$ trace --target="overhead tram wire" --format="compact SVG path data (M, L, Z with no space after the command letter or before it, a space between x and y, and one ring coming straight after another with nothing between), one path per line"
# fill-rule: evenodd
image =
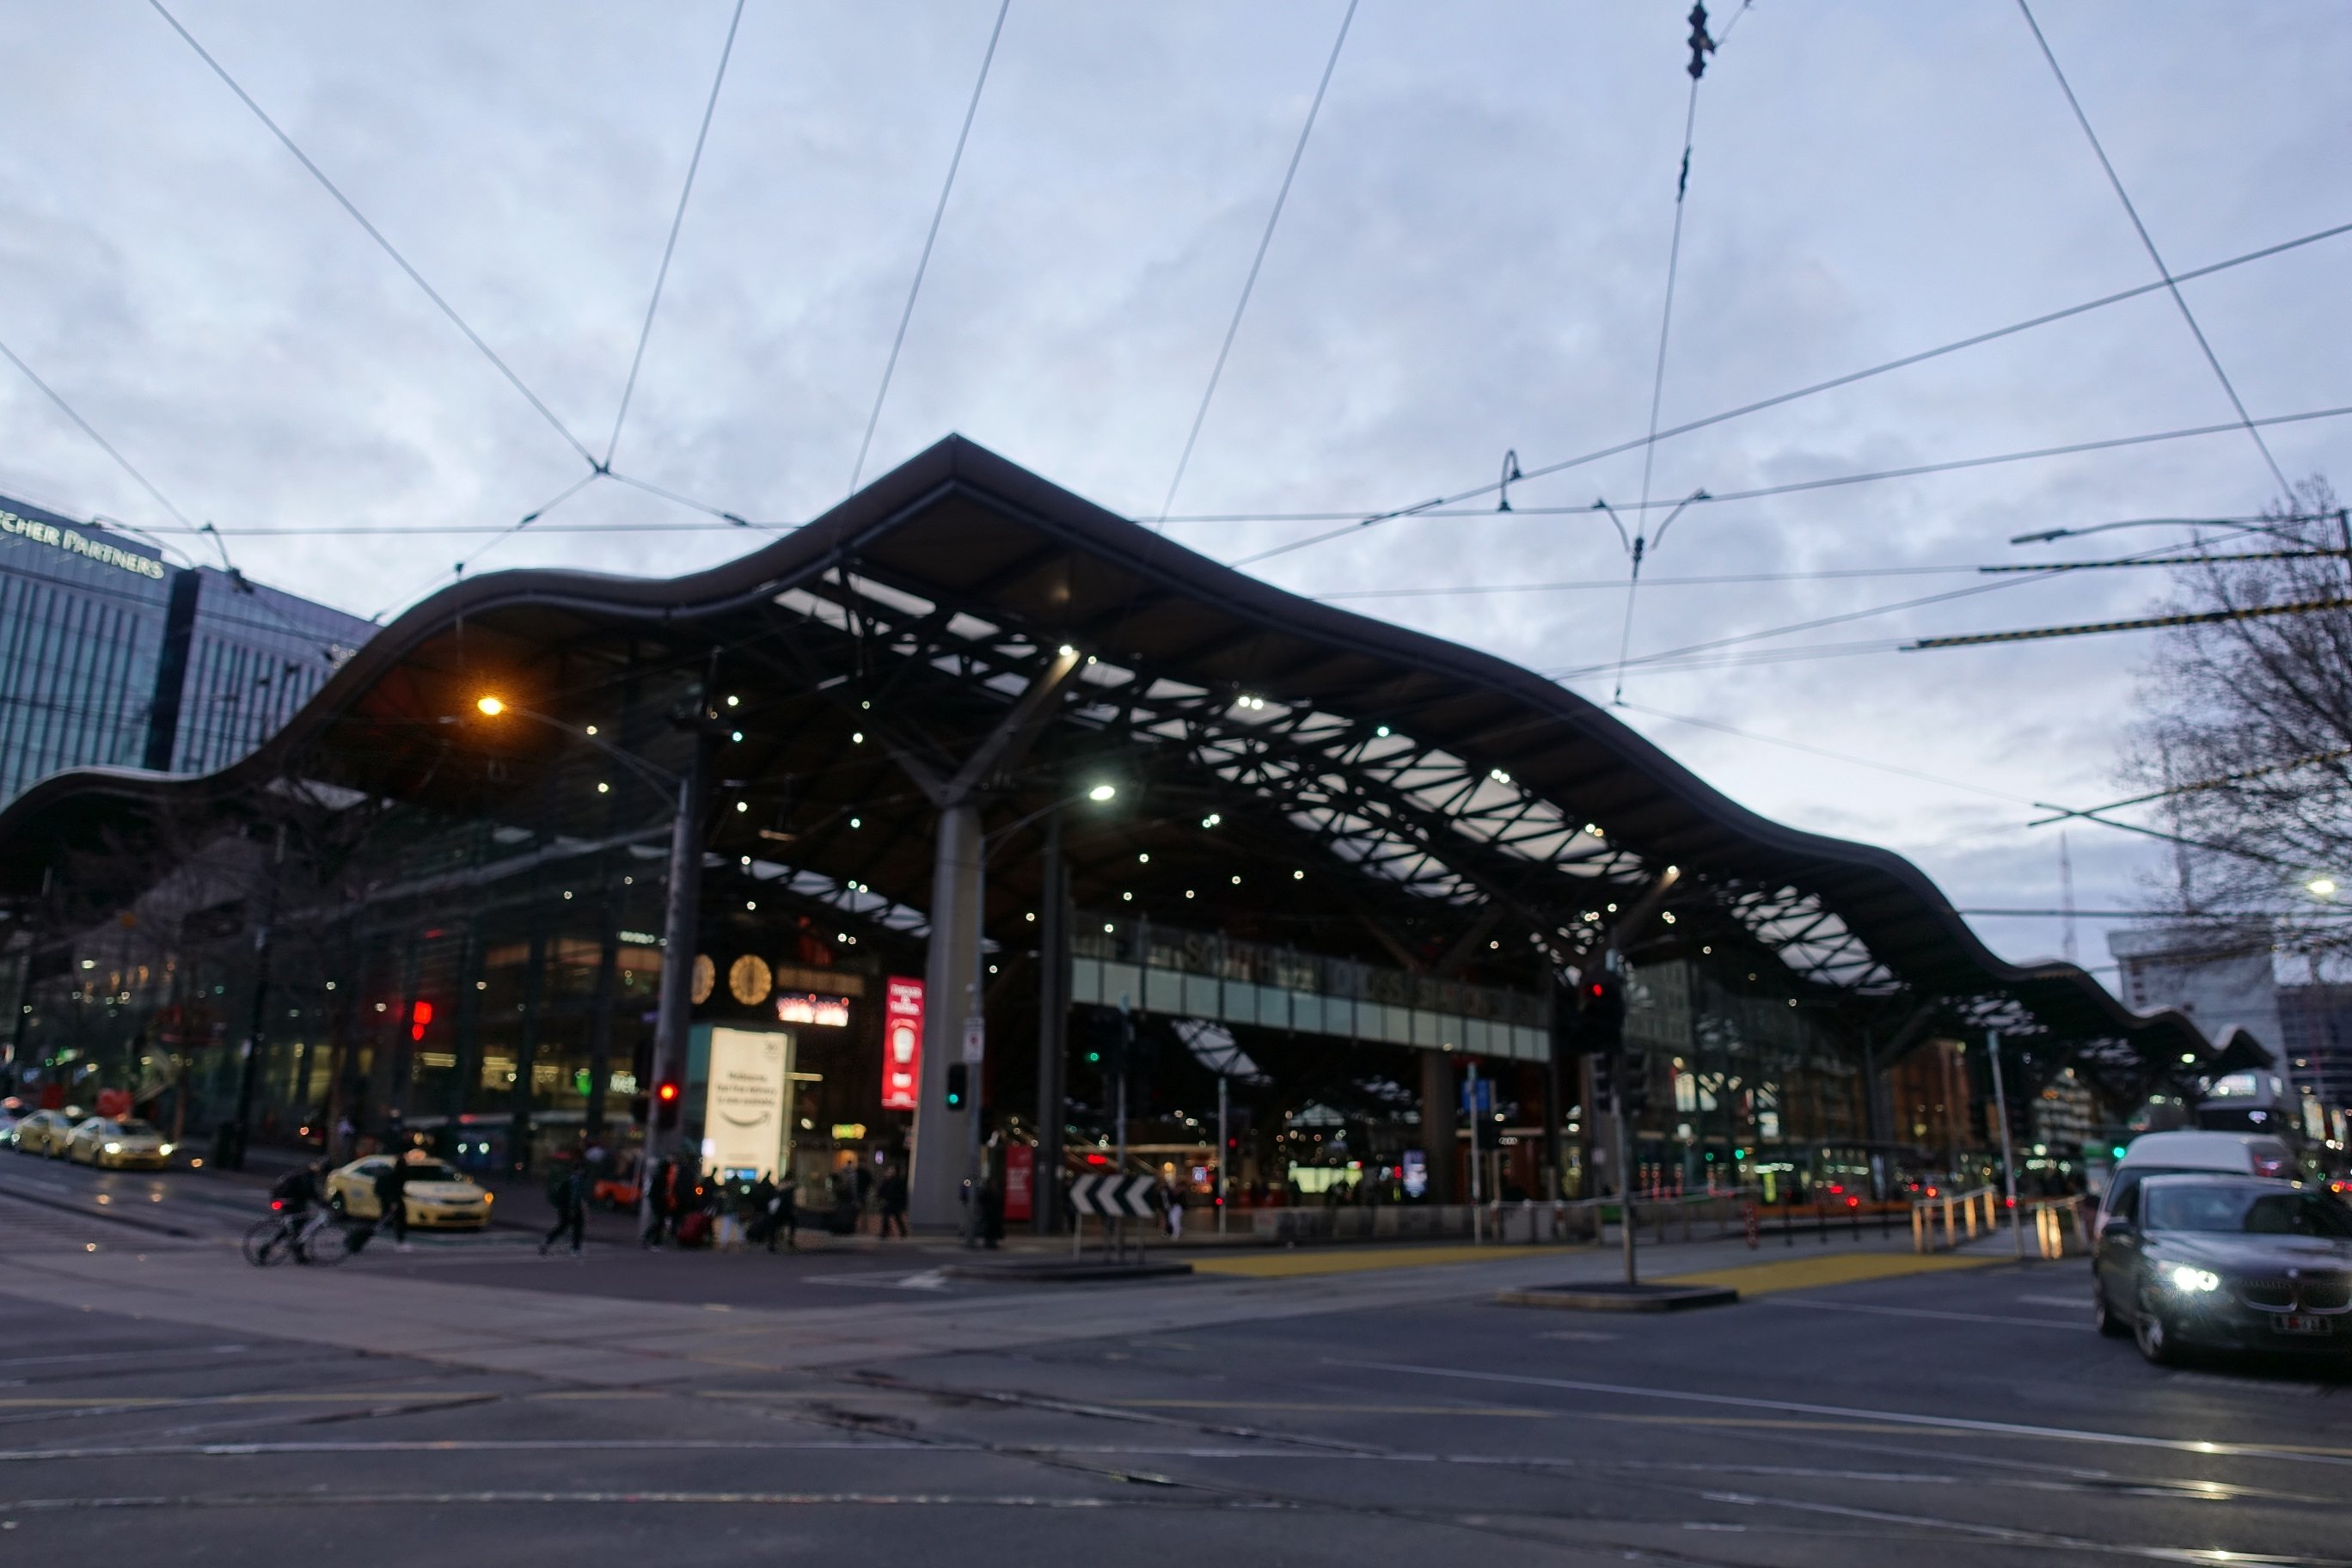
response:
M1655 436L1631 439L1520 472L1521 481L1567 471L1636 449L1654 441L1667 440L2118 304L2169 287L2162 280L2127 289L1758 400L1658 431ZM1170 523L1350 520L1348 525L1234 560L1229 564L1241 567L1344 536L1360 529L1409 517L1453 514L1441 510L1496 492L1499 482L1489 482L1384 512L1216 514L1169 517ZM2336 225L2170 276L2172 285L2208 277L2352 233L2352 222ZM1515 507L1512 515L1542 515L1552 510L1590 510Z
M2191 426L2184 430L2154 430L2147 435L2116 435L2092 442L2069 442L2062 447L2036 447L2029 451L2001 451L1975 458L1951 458L1942 463L1914 463L1908 468L1878 468L1874 470L1743 489L1676 500L1652 500L1646 510L1696 505L1721 505L1726 500L1760 500L1768 496L1794 496L1818 489L1841 489L1848 484L1874 484L1884 479L1914 479L1927 475L2076 456L2086 451L2114 451L2121 447L2143 447L2238 432L2237 420L2221 426ZM1433 510L1459 500L1465 500L1480 491L1466 491L1395 512L1383 512L1376 522L1398 517L1542 517L1601 515L1587 505L1551 509L1517 505L1507 512ZM1358 523L1225 563L1235 569L1348 535L1368 524ZM2352 404L2327 409L2304 409L2298 414L2271 414L2254 420L2255 426L2297 426L2324 418L2352 416ZM1287 521L1283 512L1263 512L1255 517L1234 515L1224 521ZM1617 510L1638 510L1632 502Z
M860 481L929 261L1006 20L1012 0L1002 0L937 203L929 225L858 452L848 490L854 494Z
M1787 626L1730 636L1643 657L1630 661L1636 668L1649 668L1685 659L1692 656L1805 631L1866 619L1888 614L1995 592L2041 580L2032 574L2021 574L1921 597L1811 619ZM1550 679L1566 680L1608 672L1613 666L1608 663L1569 668L1545 672ZM2060 571L2045 570L2052 575L2063 574ZM2160 551L2168 552L2174 547L2165 545Z
M1676 723L1716 731L1754 742L1778 746L1838 762L1910 778L1929 784L2022 805L2036 805L2030 798L1985 786L1951 779L1914 769L1843 753L1805 742L1755 732L1722 722L1675 713L1629 701L1618 701L1612 706Z
M592 468L599 466L593 453L366 216L160 0L149 0L150 6L157 13L310 174L548 424Z
M600 471L609 471L632 399L707 141L744 10L745 0L737 0L730 20L660 262L651 295Z
M1648 434L1643 444L1641 500L1633 535L1613 700L1622 700L1625 656L1629 649L1643 561L1648 540L1644 521L1649 507L1662 401L1695 136L1696 112L1707 55L1719 49L1719 42L1706 33L1707 17L1703 0L1696 0L1688 19L1692 29L1688 40L1691 54L1687 70L1690 79L1684 140L1677 184L1649 413ZM1661 539L1672 518L1658 529Z
M1739 573L1644 580L1653 587L1694 587L1877 579L1932 575L2042 574L2130 568L2153 568L2299 559L2342 558L2342 551L2284 551L2035 563L1898 565L1776 573ZM1614 578L1594 578L1566 581L1358 589L1305 595L1318 602L1331 603L1385 599L1490 595L1531 593L1613 590L1622 585Z
M1155 529L1164 529L1172 503L1183 479L1249 302L1349 35L1360 0L1348 0L1335 39L1279 187L1162 502Z
M0 356L4 356L119 467L191 533L204 531L110 442L5 342L0 341Z
M2283 495L2291 495L2293 489L2196 318L2137 209L2031 8L2029 0L2018 0L2019 8L2109 183L2205 360L2237 414L2241 425L2254 444Z

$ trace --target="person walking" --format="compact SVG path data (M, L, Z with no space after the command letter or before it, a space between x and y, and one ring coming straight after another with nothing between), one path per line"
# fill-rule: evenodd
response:
M1167 1232L1171 1241L1181 1241L1185 1207L1185 1198L1183 1184L1181 1177L1169 1180L1164 1186L1163 1205Z
M677 1194L677 1166L673 1161L664 1158L649 1166L646 1177L649 1185L646 1190L647 1225L641 1240L644 1247L649 1249L659 1249L665 1234L675 1223Z
M888 1168L879 1185L879 1238L888 1238L894 1227L900 1239L908 1238L906 1217L908 1204L908 1184L902 1167L895 1165Z
M787 1250L797 1250L798 1211L797 1206L797 1181L788 1169L776 1184L771 1197L767 1249L773 1252L778 1233L783 1235Z
M405 1208L405 1189L409 1173L405 1154L396 1153L388 1159L374 1179L373 1186L379 1210L377 1223L389 1227L397 1249L403 1253L413 1250L407 1237L407 1217Z
M583 1255L589 1173L584 1156L552 1164L547 1180L546 1193L555 1215L554 1223L539 1246L540 1255L546 1256L557 1241L568 1231L571 1237L570 1251L575 1258Z
M996 1175L992 1173L983 1178L978 1193L979 1211L979 1233L982 1245L986 1249L997 1249L1004 1236L1003 1191Z

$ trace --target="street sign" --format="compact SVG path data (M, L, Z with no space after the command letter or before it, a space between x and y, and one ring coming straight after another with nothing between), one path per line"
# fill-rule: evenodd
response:
M1148 1175L1085 1174L1073 1178L1069 1188L1072 1206L1078 1215L1112 1218L1156 1218L1156 1179Z
M965 1019L962 1037L961 1058L968 1065L977 1066L983 1062L985 1054L985 1018L976 1015Z

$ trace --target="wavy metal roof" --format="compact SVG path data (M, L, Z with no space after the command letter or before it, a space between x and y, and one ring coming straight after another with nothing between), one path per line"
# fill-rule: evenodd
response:
M1081 901L1140 891L1148 903L1186 893L1188 924L1205 915L1328 950L1342 941L1422 966L1523 982L1543 959L1588 951L1668 865L1681 873L1659 916L1629 939L1637 958L1720 948L1712 962L1789 991L1898 1016L1935 1001L1943 1019L2037 1034L2140 1079L2210 1047L2179 1014L2135 1015L2075 966L2006 964L1981 943L1925 873L1891 851L1790 829L1735 804L1601 708L1505 659L1294 595L1201 556L959 437L948 438L793 533L714 569L662 581L544 569L490 574L433 595L384 629L262 751L222 773L194 780L89 769L47 779L0 814L0 891L28 892L60 849L158 801L226 798L294 768L386 795L482 790L481 777L452 763L452 716L487 679L577 721L627 679L643 688L714 669L750 694L761 733L722 764L761 821L787 822L796 867L917 909L929 901L929 812L882 742L943 762L992 726L1064 643L1094 657L1058 705L1041 758L1129 771L1148 808L1075 843ZM1216 857L1315 873L1243 895L1205 872ZM1042 765L999 783L1004 816L1055 797ZM1035 892L1017 865L992 887L994 909L1017 911Z

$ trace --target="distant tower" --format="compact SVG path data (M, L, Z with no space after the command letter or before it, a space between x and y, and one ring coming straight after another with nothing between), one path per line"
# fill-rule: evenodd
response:
M2069 844L2066 833L2063 829L2060 835L2063 924L2063 958L2069 963L2075 963L2078 959L2075 911L2076 908Z

